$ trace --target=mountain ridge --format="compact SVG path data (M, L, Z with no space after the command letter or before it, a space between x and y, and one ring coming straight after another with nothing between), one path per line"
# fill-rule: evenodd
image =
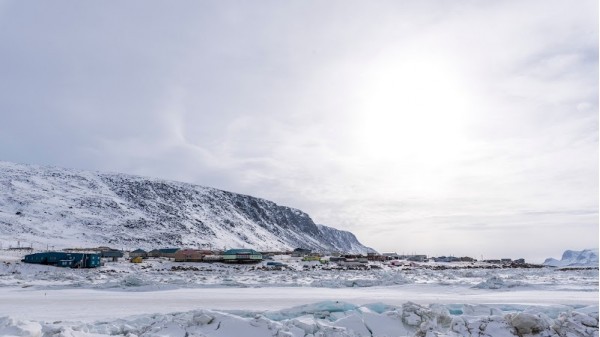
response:
M297 209L280 205L268 200L188 183L117 173L107 173L12 163L0 161L0 232L4 238L35 243L39 245L68 246L86 244L100 244L131 248L148 248L173 245L212 248L248 247L263 250L286 250L299 247L325 251L340 251L354 253L375 252L370 248L363 246L352 233L321 225L315 224L309 215Z

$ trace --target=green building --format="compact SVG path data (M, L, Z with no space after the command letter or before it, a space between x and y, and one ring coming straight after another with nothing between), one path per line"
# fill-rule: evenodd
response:
M257 263L262 261L262 254L252 249L231 249L223 252L223 261L230 263Z

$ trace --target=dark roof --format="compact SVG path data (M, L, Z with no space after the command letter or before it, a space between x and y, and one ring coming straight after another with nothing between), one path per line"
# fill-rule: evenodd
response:
M232 255L243 254L256 255L260 255L262 254L252 249L231 249L224 252L223 255Z
M86 253L64 252L57 252L51 251L49 252L44 252L25 255L26 259L28 257L32 258L33 257L48 257L52 256L60 258L73 257L81 258L83 256L100 256L99 254L91 253Z
M131 252L132 253L148 253L144 250L140 249L137 249Z
M100 252L101 257L123 257L123 252L115 250L111 250L109 251L104 251Z
M179 248L165 248L157 250L161 253L174 253L180 250Z

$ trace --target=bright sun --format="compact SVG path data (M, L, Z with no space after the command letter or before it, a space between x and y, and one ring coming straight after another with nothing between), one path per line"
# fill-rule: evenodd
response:
M394 161L394 158L402 158L411 157L423 164L432 163L440 163L461 149L464 143L464 129L468 99L458 74L438 59L415 59L380 63L368 72L362 93L359 123L359 145L363 153L375 160Z

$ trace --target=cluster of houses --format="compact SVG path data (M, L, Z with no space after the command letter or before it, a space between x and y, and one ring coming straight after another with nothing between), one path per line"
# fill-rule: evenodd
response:
M168 248L157 249L147 252L141 249L137 249L129 253L129 257L133 263L140 262L146 258L155 258L159 257L172 258L176 262L214 262L237 263L257 263L263 261L263 254L252 249L231 249L221 252L222 251L217 251L190 249Z
M386 260L402 260L414 262L440 262L444 263L463 262L475 262L479 260L468 256L460 257L450 256L428 257L425 255L401 255L394 253L384 253L383 255ZM492 264L504 264L502 265L511 264L525 264L524 258L513 260L509 258L503 258L501 259L494 259L482 260L481 262Z
M22 261L28 263L51 265L59 267L86 268L97 268L105 262L114 262L126 257L133 263L141 263L144 259L153 258L167 258L172 259L176 262L217 262L243 264L248 263L258 263L264 260L270 260L275 255L287 255L300 258L304 261L322 261L323 254L302 248L298 248L292 251L268 252L261 252L251 249L231 249L223 251L216 251L196 249L164 248L147 251L142 249L133 250L128 253L107 247L67 249L63 251L49 251L26 255ZM336 262L340 265L349 267L367 264L371 261L382 261L386 260L380 255L371 253L367 256L335 254L330 258L330 262ZM272 262L270 265L281 267Z
M191 249L167 248L146 251L141 249L137 249L128 253L130 261L134 263L139 263L148 258L170 258L177 262L213 262L236 263L257 263L263 261L263 254L252 249L231 249L223 252ZM60 267L83 268L93 268L101 266L103 262L118 261L119 258L125 258L125 252L105 247L97 247L99 248L75 249L67 249L59 252L55 251L51 251L29 254L24 257L22 261L26 263L49 265Z
M146 251L142 249L137 249L127 253L123 251L105 247L92 248L66 249L62 252L50 251L26 255L22 261L28 263L51 265L60 267L83 268L93 268L101 266L104 262L114 262L127 256L131 263L139 263L148 258L167 258L172 259L176 262L217 262L242 264L251 263L258 263L264 260L271 260L273 255L287 255L300 258L304 261L315 261L324 262L323 254L303 248L297 248L293 251L273 252L261 252L251 249L231 249L223 251L218 251L195 249L165 248ZM470 257L428 257L424 255L401 255L394 253L370 253L366 255L328 253L329 258L325 261L337 264L341 267L352 269L359 269L366 268L370 262L388 262L392 265L400 265L401 261L416 262L475 262L476 260ZM509 259L502 259L498 260L487 260L483 262L499 264L525 264L524 259L513 260ZM267 265L275 265L274 261Z

